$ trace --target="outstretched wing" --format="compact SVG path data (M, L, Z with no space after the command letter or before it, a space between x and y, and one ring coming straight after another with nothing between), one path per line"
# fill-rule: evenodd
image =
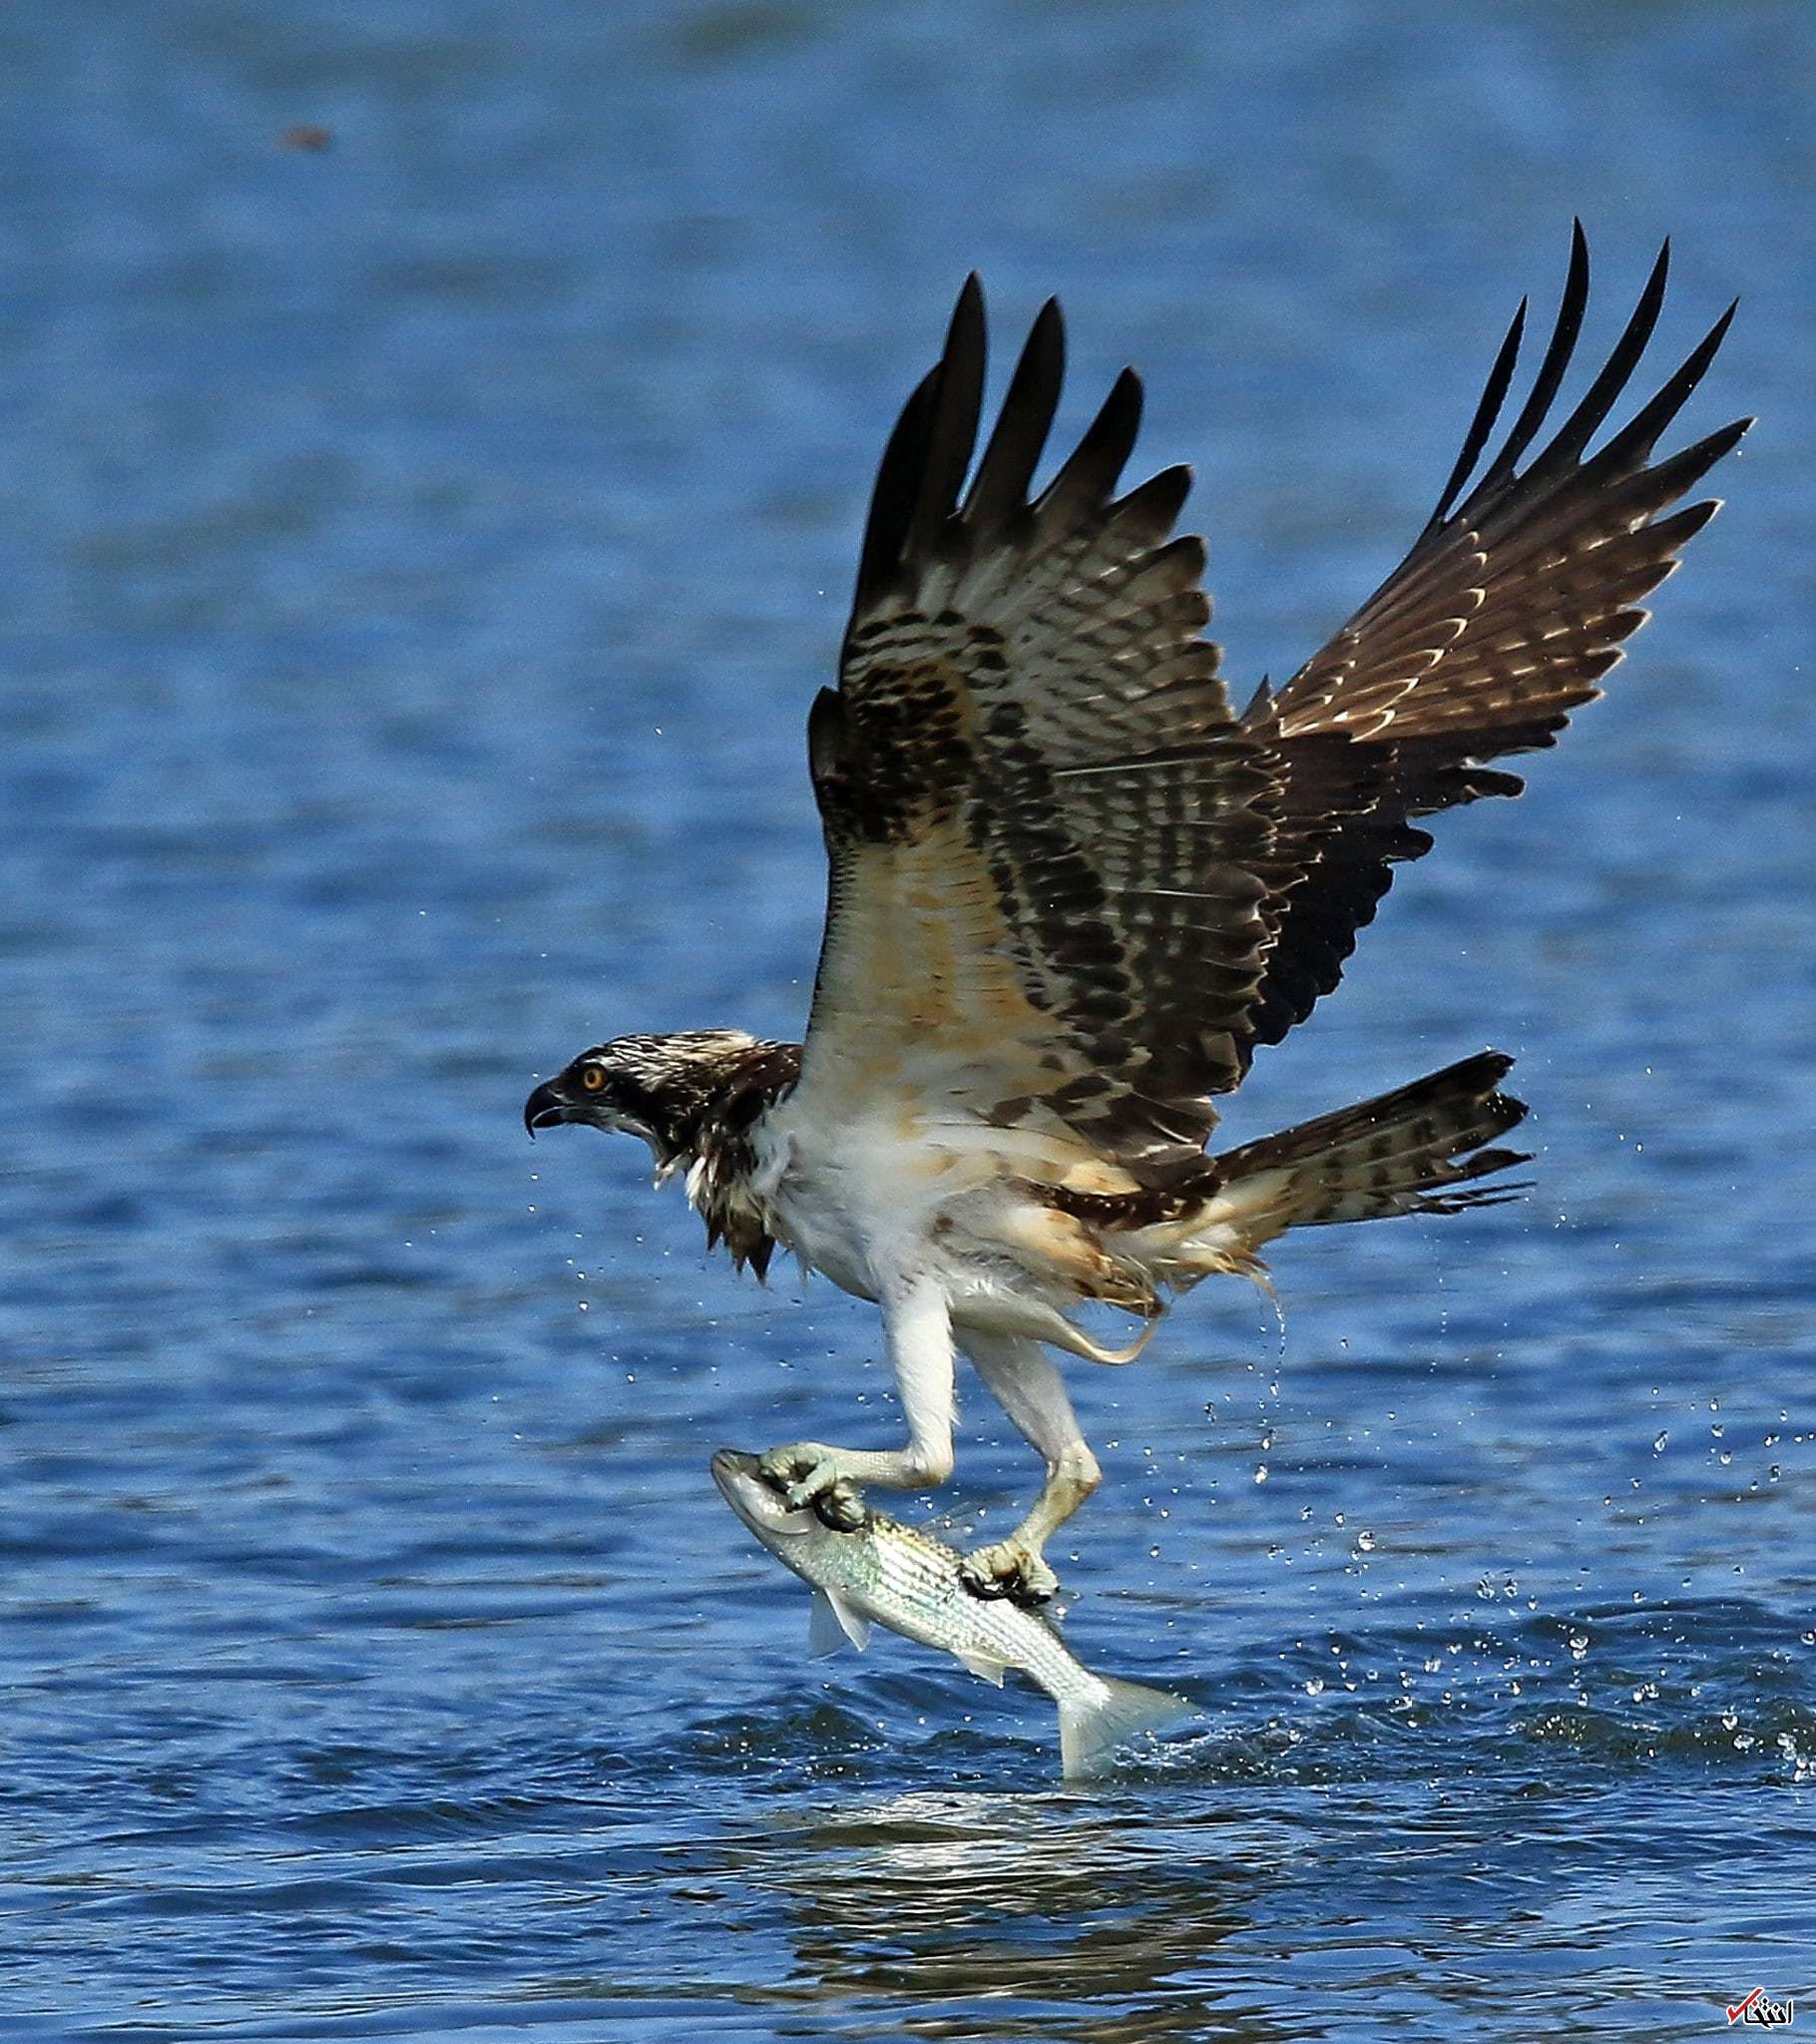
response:
M1575 709L1600 695L1597 682L1621 657L1622 642L1647 618L1639 602L1674 569L1681 549L1719 507L1713 499L1670 510L1751 425L1741 419L1654 463L1653 447L1705 373L1734 313L1732 305L1663 385L1593 456L1585 453L1625 389L1656 323L1669 267L1667 244L1605 365L1542 451L1520 466L1550 412L1575 348L1589 287L1587 246L1578 222L1562 305L1532 389L1507 438L1465 495L1508 394L1524 330L1526 303L1517 311L1437 510L1409 554L1343 629L1275 695L1263 690L1241 720L1244 731L1267 746L1278 776L1263 975L1241 1034L1244 1063L1254 1044L1278 1042L1332 988L1399 861L1422 855L1432 840L1409 819L1486 794L1518 794L1524 782L1483 764L1506 754L1550 746Z
M1656 463L1653 447L1707 369L1733 309L1598 452L1587 453L1629 380L1657 319L1667 264L1661 255L1631 319L1584 399L1523 469L1568 370L1588 294L1588 255L1578 227L1563 303L1533 387L1506 440L1471 487L1511 384L1525 321L1517 314L1438 509L1409 555L1349 624L1287 684L1233 717L1208 643L1200 541L1170 537L1190 480L1178 467L1116 496L1139 421L1140 383L1128 370L1051 482L1029 498L1060 394L1064 344L1057 305L1039 315L974 474L984 368L984 308L975 278L961 294L941 360L912 396L892 435L876 482L837 692L822 692L809 723L810 756L831 865L828 917L797 1096L839 1120L908 1115L917 1134L990 1124L998 1151L1086 1192L1164 1188L1201 1171L1215 1096L1240 1084L1256 1044L1276 1042L1332 988L1398 863L1430 848L1417 817L1523 783L1487 762L1550 744L1646 615L1639 607L1716 505L1671 509L1746 430L1741 420Z
M1268 886L1256 869L1273 830L1258 804L1273 786L1257 741L1236 726L1203 628L1202 543L1170 536L1190 481L1179 467L1116 495L1139 423L1141 385L1126 370L1075 450L1032 501L1029 488L1051 428L1063 376L1062 316L1051 301L1037 318L970 486L986 354L982 294L974 277L961 293L941 360L910 399L890 439L876 482L836 693L822 691L809 723L809 750L831 866L828 916L797 1098L857 1116L907 1110L920 1128L987 1123L1051 1168L1055 1138L1093 1190L1124 1191L1202 1169L1214 1095L1240 1076L1239 1036L1259 977Z

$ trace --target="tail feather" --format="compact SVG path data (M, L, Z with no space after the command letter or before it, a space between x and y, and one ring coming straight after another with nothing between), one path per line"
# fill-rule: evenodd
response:
M1214 1204L1218 1220L1230 1222L1249 1253L1285 1229L1413 1213L1445 1213L1507 1201L1528 1188L1520 1184L1478 1185L1474 1182L1531 1159L1528 1154L1490 1145L1525 1119L1526 1104L1497 1089L1514 1061L1503 1053L1484 1052L1389 1093L1243 1146L1216 1159L1222 1186Z
M1098 1680L1105 1694L1096 1700L1070 1699L1060 1705L1062 1772L1065 1780L1094 1780L1110 1770L1116 1750L1140 1736L1194 1712L1197 1707L1184 1697L1129 1681L1101 1676Z

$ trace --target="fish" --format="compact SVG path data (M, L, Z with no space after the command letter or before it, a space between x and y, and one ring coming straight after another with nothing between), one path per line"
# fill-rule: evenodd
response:
M849 1484L813 1506L793 1507L760 1474L757 1456L722 1448L710 1458L711 1475L734 1513L766 1549L814 1590L809 1643L818 1656L868 1645L873 1623L953 1656L975 1674L1001 1687L1011 1668L1031 1678L1058 1706L1062 1777L1090 1781L1108 1772L1119 1747L1197 1710L1190 1700L1163 1690L1091 1672L1073 1655L1055 1625L1034 1611L1006 1600L981 1598L962 1582L960 1553L933 1536L868 1508Z

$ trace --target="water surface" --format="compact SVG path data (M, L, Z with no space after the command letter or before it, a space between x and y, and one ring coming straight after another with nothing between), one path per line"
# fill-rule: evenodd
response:
M1807 1994L1816 1731L1811 808L1813 18L1798 6L908 5L175 4L12 9L0 21L0 368L6 681L0 692L0 1066L11 1140L0 1176L5 1737L0 2031L24 2039L1281 2039L1710 2035L1751 1986ZM1521 801L1447 818L1440 854L1403 878L1340 998L1255 1070L1239 1137L1381 1089L1491 1042L1519 1054L1539 1185L1524 1208L1305 1236L1277 1254L1286 1332L1242 1285L1205 1286L1135 1370L1074 1372L1109 1477L1063 1560L1086 1659L1190 1692L1202 1717L1103 1788L1060 1788L1047 1705L882 1638L864 1662L807 1663L804 1597L724 1512L704 1472L713 1445L891 1436L874 1314L824 1288L738 1284L627 1144L522 1137L523 1094L585 1042L635 1026L800 1027L822 883L800 732L836 646L871 464L971 265L1011 329L1057 288L1072 311L1076 422L1126 357L1150 377L1149 462L1192 457L1231 672L1290 671L1423 522L1514 300L1556 293L1574 210L1593 235L1603 340L1667 230L1679 248L1659 373L1737 290L1744 310L1685 433L1761 412L1714 523L1623 670ZM1027 1499L1029 1460L974 1396L950 1505L991 1533Z

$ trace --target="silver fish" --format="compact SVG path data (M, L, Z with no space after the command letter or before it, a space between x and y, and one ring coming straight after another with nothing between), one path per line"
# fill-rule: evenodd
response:
M759 1475L757 1456L722 1448L711 1457L711 1474L733 1511L773 1555L814 1589L809 1641L816 1655L868 1644L871 1622L953 1655L974 1673L1001 1686L1008 1668L1024 1672L1058 1705L1063 1776L1086 1780L1107 1772L1116 1748L1197 1708L1184 1698L1142 1685L1096 1675L1080 1664L1049 1621L1009 1601L980 1599L960 1580L961 1554L935 1538L862 1506L848 1486L836 1503L858 1522L848 1530L829 1523L812 1507L793 1508Z

